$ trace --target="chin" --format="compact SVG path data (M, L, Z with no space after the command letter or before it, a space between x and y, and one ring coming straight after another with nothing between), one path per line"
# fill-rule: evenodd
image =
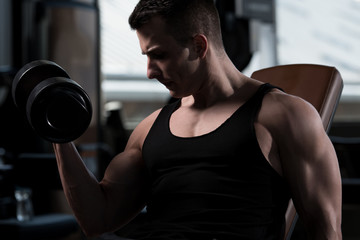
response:
M170 96L174 98L181 98L186 97L186 95L175 91L169 90Z

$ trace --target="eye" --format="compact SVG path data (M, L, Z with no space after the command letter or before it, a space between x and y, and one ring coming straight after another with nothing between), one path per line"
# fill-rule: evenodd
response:
M158 60L164 59L166 55L165 53L153 53L149 54L149 56L151 59Z

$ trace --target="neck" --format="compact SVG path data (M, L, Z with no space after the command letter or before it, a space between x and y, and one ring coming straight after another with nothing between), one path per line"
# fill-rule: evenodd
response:
M206 108L216 104L220 102L225 101L239 94L241 87L250 80L236 68L225 53L224 56L220 57L208 58L207 68L206 70L207 74L199 91L193 95L188 97L184 102L195 108Z

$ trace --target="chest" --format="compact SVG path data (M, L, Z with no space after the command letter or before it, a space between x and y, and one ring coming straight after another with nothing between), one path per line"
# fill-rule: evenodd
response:
M239 108L241 104L234 104L230 105L225 105L217 106L204 110L199 110L187 108L180 108L175 111L170 117L169 122L169 128L171 133L176 136L181 137L196 137L208 134L214 131L224 124Z
M247 141L247 138L253 138L253 140L257 142L261 152L270 165L282 176L282 170L278 153L277 145L269 131L260 121L262 121L258 117L262 109L253 112L251 107L245 106L241 103L236 104L220 105L204 111L198 111L187 108L179 108L170 115L168 125L169 123L169 131L172 135L183 138L189 138L209 135L211 133L215 133L223 131L228 133L217 136L219 138L226 138L238 141ZM241 138L232 138L236 135Z

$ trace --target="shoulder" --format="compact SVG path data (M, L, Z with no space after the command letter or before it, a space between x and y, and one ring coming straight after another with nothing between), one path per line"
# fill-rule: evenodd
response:
M301 98L290 94L285 93L277 89L275 89L270 92L264 96L263 105L262 103L261 113L265 116L271 121L284 124L290 121L295 123L300 122L305 120L309 121L310 120L315 121L320 119L319 113L312 104Z
M285 140L288 141L291 137L292 140L301 139L306 139L317 135L321 135L325 132L321 118L318 112L313 105L301 98L293 95L288 94L276 89L265 95L262 106L257 120L269 130L274 138L281 142Z
M136 148L140 150L142 150L142 146L145 139L152 126L162 109L162 108L155 111L140 122L131 134L127 144L127 148Z

